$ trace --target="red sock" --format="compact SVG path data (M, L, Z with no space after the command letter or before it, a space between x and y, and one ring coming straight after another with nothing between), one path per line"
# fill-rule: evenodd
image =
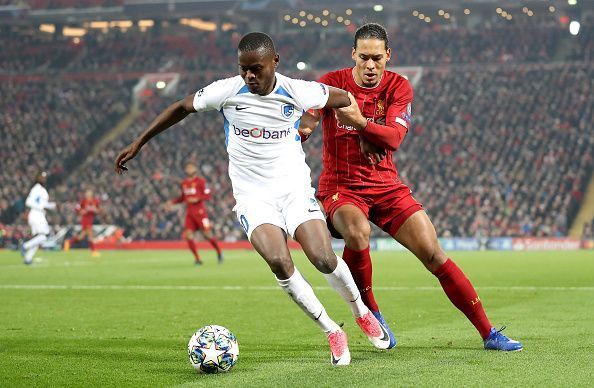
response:
M468 318L478 331L484 340L488 337L491 326L490 322L486 315L479 297L469 280L458 266L449 258L443 265L433 273L438 279L444 291L452 303Z
M95 247L94 242L89 240L88 245L89 245L89 249L93 252L95 251Z
M355 282L360 291L362 300L369 309L373 311L379 311L379 308L375 300L372 290L372 265L369 250L369 246L363 250L359 251L353 250L345 246L343 253L343 259L349 267Z
M71 246L77 243L80 240L76 237L72 237L69 241L69 242Z
M214 237L210 239L207 239L214 248L219 256L221 255L221 250L218 244L218 241Z
M199 261L200 259L196 246L195 241L192 239L188 239L186 240L188 244L188 245L194 256L196 261Z

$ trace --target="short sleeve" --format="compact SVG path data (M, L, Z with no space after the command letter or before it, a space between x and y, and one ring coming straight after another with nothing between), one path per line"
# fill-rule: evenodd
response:
M329 98L329 89L327 85L318 82L290 79L290 87L293 97L303 110L316 109L324 108Z
M412 121L412 110L413 90L407 79L402 78L402 82L396 89L392 99L389 103L386 118L386 124L392 126L395 124L399 124L408 130Z
M235 89L236 83L234 79L230 78L231 79L218 80L199 90L195 93L193 103L194 109L198 112L212 110L220 110L227 99Z

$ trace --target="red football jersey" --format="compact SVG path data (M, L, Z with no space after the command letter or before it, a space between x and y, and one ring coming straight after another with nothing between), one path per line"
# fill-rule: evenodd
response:
M173 203L180 203L184 202L186 204L188 213L196 214L205 212L204 200L210 199L211 195L211 191L206 185L206 181L200 177L196 177L192 178L187 178L182 181L181 186L181 195L173 200Z
M398 176L392 157L392 153L388 152L386 158L376 165L370 165L360 151L359 138L360 134L353 128L338 124L333 109L321 109L324 141L323 146L323 169L319 182L319 192L334 191L342 187L384 187L401 183ZM394 128L394 136L400 138L395 142L399 145L411 123L411 104L413 97L412 89L407 79L394 72L384 71L382 78L377 86L370 88L361 87L355 82L351 67L327 73L318 80L327 85L347 90L355 97L362 114L368 121L383 126Z
M78 212L82 218L93 218L97 213L99 209L99 200L96 198L86 199L88 198L83 198L80 202L78 206Z

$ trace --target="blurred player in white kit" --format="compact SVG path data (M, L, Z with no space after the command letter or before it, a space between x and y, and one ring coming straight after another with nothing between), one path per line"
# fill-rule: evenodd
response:
M25 204L29 208L28 221L33 237L21 245L21 254L24 259L24 264L28 265L32 263L34 255L40 246L47 240L50 230L45 214L46 209L52 210L56 208L56 202L49 202L49 195L45 186L47 178L47 173L42 171L36 175L35 182L36 182L30 191Z

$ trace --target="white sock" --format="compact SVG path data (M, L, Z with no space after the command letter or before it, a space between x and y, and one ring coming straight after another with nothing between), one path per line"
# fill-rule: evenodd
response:
M47 235L38 235L23 244L23 248L26 250L25 255L25 262L31 263L34 256L39 247L47 240Z
M23 244L23 249L28 250L32 248L42 244L47 240L47 236L42 234L39 234L27 241Z
M358 288L355 283L351 273L347 265L342 258L337 256L337 267L332 273L324 275L331 287L335 289L350 306L354 316L358 318L366 314L369 310L362 300Z
M281 287L306 314L319 325L320 328L327 334L340 329L340 327L329 317L321 303L316 296L311 286L295 267L294 273L291 277L285 280L276 279L278 283Z
M25 252L25 262L29 263L33 261L32 260L37 250L39 245L36 245L29 249Z

